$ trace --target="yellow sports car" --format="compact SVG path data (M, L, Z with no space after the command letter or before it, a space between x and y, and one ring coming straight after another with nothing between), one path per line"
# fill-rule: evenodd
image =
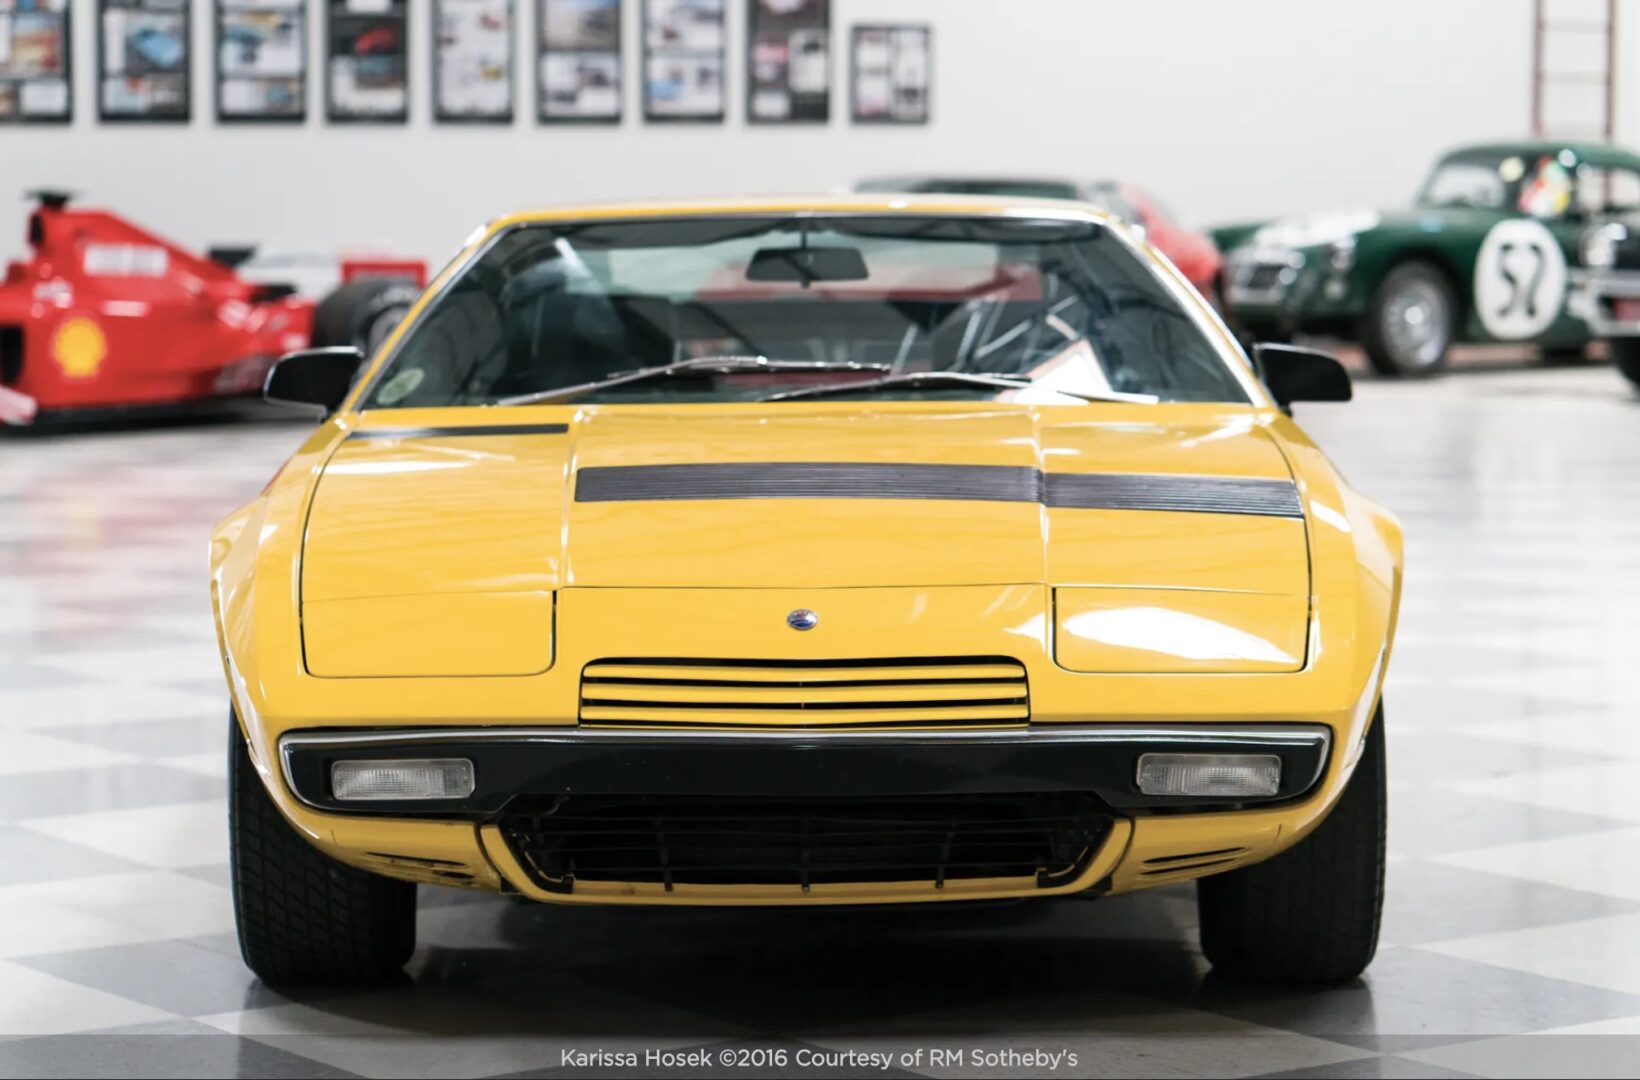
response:
M847 905L1105 896L1199 877L1203 951L1217 969L1242 978L1314 983L1355 976L1374 955L1383 882L1385 773L1379 691L1397 615L1403 547L1395 518L1353 492L1285 411L1289 401L1348 399L1345 371L1323 354L1267 346L1250 363L1209 307L1138 235L1077 203L883 195L799 201L599 206L511 216L491 224L441 275L371 362L349 349L290 355L270 375L267 394L329 415L258 497L220 523L210 549L213 602L231 697L233 881L247 964L270 983L358 980L392 975L413 952L417 883L497 891L560 904Z

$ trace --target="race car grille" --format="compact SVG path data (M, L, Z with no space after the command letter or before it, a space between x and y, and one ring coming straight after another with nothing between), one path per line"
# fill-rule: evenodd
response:
M16 385L21 379L24 354L22 328L17 326L0 325L0 385Z
M992 725L1023 724L1029 719L1028 689L1024 665L1004 657L821 661L612 659L590 663L582 673L579 721L589 725L807 726Z
M814 885L926 881L936 889L953 880L1028 878L1043 888L1073 880L1094 857L1112 822L1107 810L1091 794L1043 793L853 799L631 796L548 796L516 801L497 820L503 836L535 884L550 891L571 892L577 881L680 885L787 885L805 890Z
M1264 263L1249 266L1238 280L1238 283L1249 289L1260 290L1270 290L1280 284L1280 276L1285 267L1281 265Z

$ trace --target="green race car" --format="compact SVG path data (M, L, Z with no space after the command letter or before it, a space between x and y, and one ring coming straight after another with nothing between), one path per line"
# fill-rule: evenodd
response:
M1552 360L1580 357L1595 332L1569 297L1587 283L1590 251L1601 247L1603 226L1640 206L1640 155L1610 145L1539 140L1471 146L1451 151L1439 160L1410 209L1322 214L1214 229L1212 235L1226 256L1224 300L1231 320L1247 337L1281 341L1296 333L1321 334L1359 341L1376 370L1391 375L1425 374L1440 369L1454 343L1530 343Z

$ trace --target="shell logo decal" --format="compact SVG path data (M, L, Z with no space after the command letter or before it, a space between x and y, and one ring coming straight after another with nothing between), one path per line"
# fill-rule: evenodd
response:
M93 377L98 373L107 356L107 339L102 329L93 319L76 317L63 322L54 336L51 348L52 357L67 377L80 379Z

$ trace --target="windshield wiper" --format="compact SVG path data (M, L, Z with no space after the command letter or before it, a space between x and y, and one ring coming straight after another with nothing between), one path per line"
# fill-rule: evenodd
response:
M926 371L892 375L879 379L806 388L780 393L761 399L766 402L782 401L910 386L914 387L947 385L984 387L1006 390L1043 390L1089 401L1140 404L1157 404L1160 399L1155 395L1114 392L1090 393L1061 389L1028 380L955 371Z
M773 360L762 356L724 355L692 358L664 365L615 373L603 379L500 399L492 404L499 406L516 406L556 402L571 399L607 388L683 374L717 375L721 374L831 372L886 372L892 370L888 365L844 362Z

